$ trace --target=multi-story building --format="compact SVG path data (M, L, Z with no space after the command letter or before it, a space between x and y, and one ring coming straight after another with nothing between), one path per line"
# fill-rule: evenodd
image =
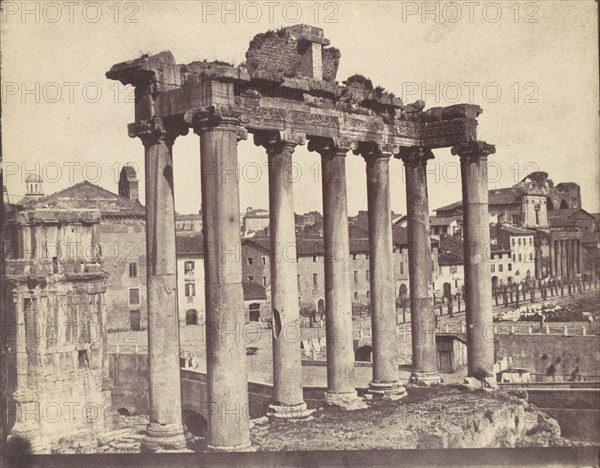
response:
M201 212L197 214L176 214L175 219L175 227L176 231L182 231L201 232L202 228L202 219Z
M507 264L509 273L506 277L506 283L520 283L528 278L533 279L535 276L535 264L536 246L534 240L537 234L536 231L498 224L496 226L492 226L490 235L491 241L491 245L500 248L495 251L498 256L498 260L502 260L504 256L499 249L503 251L510 251L510 263ZM503 265L501 261L499 265Z
M307 314L313 311L324 314L325 308L324 261L324 248L323 239L318 237L296 237L296 249L297 275L300 309ZM370 299L370 279L369 240L364 237L351 237L349 241L350 253L349 277L353 307L356 312L367 309ZM256 236L242 240L243 281L252 282L270 289L270 247L269 238L265 236ZM399 226L393 226L393 250L394 277L396 285L396 296L409 297L408 246L407 230ZM432 238L432 271L438 271L437 257L438 241ZM363 234L364 230L353 223L351 231L357 234Z
M269 226L270 219L268 211L263 209L253 209L252 207L248 207L246 213L243 214L242 219L242 231L244 235L248 235L263 230Z
M177 269L179 318L180 324L193 325L205 323L205 308L204 255L202 234L193 232L183 231L177 232L176 241Z
M75 208L69 203L59 203L60 198L41 198L10 208L6 218L6 271L2 280L3 302L0 306L0 317L5 333L0 343L4 355L2 373L6 387L2 390L10 400L1 403L9 420L3 422L10 431L10 437L25 439L35 453L48 453L61 439L77 435L87 430L101 432L111 429L111 382L109 377L107 347L107 274L104 270L98 240L102 213L90 207ZM9 406L16 411L5 411Z

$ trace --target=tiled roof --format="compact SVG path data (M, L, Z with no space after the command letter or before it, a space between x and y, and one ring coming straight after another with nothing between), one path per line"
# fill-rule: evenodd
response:
M550 227L555 227L559 228L566 227L576 227L576 220L568 218L558 217L549 217L548 219Z
M243 290L244 300L266 300L266 293L264 287L254 282L243 282L242 284Z
M548 210L548 218L551 219L561 218L564 219L570 219L576 215L581 214L585 217L592 219L595 219L594 215L591 214L584 210L580 208L572 208L570 209L562 209Z
M461 217L459 216L445 217L436 217L432 216L431 218L430 216L430 226L448 226L452 223L456 221L461 219Z
M520 204L522 196L524 195L524 190L519 187L509 187L507 188L488 190L488 204L491 206L495 205L516 204ZM447 211L455 209L462 206L462 201L459 201L434 210L436 211Z
M120 217L145 217L145 210L144 206L137 202L133 201L86 181L84 181L53 194L37 199L29 201L25 206L27 209L50 208L80 210L84 209L100 211L103 216Z
M440 241L438 257L438 263L441 265L454 265L463 264L463 238L447 235L441 237Z
M517 227L505 225L502 225L500 229L511 234L516 235L534 235L535 231Z
M176 235L176 256L201 256L204 254L203 245L203 237L201 233L191 232L178 232Z

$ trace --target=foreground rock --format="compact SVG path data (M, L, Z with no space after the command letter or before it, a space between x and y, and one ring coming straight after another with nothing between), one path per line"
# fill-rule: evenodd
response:
M395 449L468 448L493 447L558 446L573 445L573 443L561 437L558 423L521 398L498 391L493 392L461 386L454 387L441 385L435 387L410 389L407 397L399 401L374 400L370 402L370 408L349 412L326 408L316 413L313 421L292 424L284 421L275 421L268 425L255 426L252 430L253 445L259 450L269 451L284 450L314 450Z

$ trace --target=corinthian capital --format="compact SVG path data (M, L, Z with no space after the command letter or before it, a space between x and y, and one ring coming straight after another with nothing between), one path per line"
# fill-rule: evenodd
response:
M483 141L472 141L470 142L462 143L451 148L451 153L454 155L458 155L461 159L465 159L470 160L484 158L491 154L495 154L496 150L495 146L487 143Z
M162 140L167 144L171 145L178 136L187 134L189 130L180 120L171 120L167 121L158 117L154 117L150 119L128 124L128 133L131 138L139 137L142 141L144 145L149 145L156 144Z
M428 148L418 146L416 147L401 147L398 156L398 158L402 160L405 166L418 166L424 164L429 160L434 158L433 152Z
M240 110L234 107L225 105L211 105L190 110L185 113L184 117L184 121L198 133L203 130L208 130L218 128L221 130L227 130L236 132L238 140L247 139L247 130L242 126L248 122L247 116Z
M397 155L400 149L399 146L386 143L370 142L362 142L362 141L358 143L358 147L352 151L357 155L361 155L365 160L372 159L390 158L394 155Z
M349 151L358 149L358 141L348 139L343 137L337 138L316 137L309 140L308 146L308 150L312 152L317 152L323 156L344 155Z
M254 142L256 146L262 146L267 150L268 154L276 154L286 149L293 152L297 145L304 145L306 142L306 136L302 134L283 131L261 131L254 134Z

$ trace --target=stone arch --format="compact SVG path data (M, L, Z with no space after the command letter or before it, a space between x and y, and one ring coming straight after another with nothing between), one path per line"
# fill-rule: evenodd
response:
M358 361L371 362L372 348L370 345L365 345L363 346L358 348L355 352L355 361Z
M559 209L568 209L570 208L568 203L567 201L563 199L560 204Z
M191 410L182 410L182 421L186 431L196 436L201 437L206 437L207 433L207 420L199 413L195 411Z
M547 209L549 210L553 210L555 209L554 204L550 198L548 198L547 201Z
M324 318L326 311L324 298L323 300L322 298L318 300L317 305L317 311L321 318L321 320Z
M197 310L193 309L190 309L186 311L186 325L197 325L198 323L198 315Z

